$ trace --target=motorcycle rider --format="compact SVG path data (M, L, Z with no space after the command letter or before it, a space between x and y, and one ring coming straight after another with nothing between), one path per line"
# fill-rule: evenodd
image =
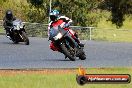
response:
M11 10L7 10L5 14L5 16L3 20L4 31L5 29L6 31L6 36L10 38L10 28L13 27L13 21L17 19L13 16L13 14Z
M50 22L48 26L48 36L50 40L50 32L51 32L50 29L51 27L52 29L52 24L60 20L61 20L64 22L59 26L66 30L69 30L70 32L70 33L76 42L82 47L84 47L84 44L83 44L79 41L77 33L72 30L73 29L68 28L72 22L73 21L69 18L65 16L61 16L59 15L59 11L55 10L52 10L50 13ZM51 41L50 45L50 49L52 49L54 51L59 51L59 49L55 46L54 42ZM51 34L52 34L53 33L51 33Z

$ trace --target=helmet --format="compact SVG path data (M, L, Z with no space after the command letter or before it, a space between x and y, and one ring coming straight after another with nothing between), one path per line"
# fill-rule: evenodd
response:
M59 16L59 11L57 10L52 10L50 13L50 17L51 21L55 21Z
M6 19L11 20L13 19L13 14L11 10L7 10L6 13L6 17L5 15Z

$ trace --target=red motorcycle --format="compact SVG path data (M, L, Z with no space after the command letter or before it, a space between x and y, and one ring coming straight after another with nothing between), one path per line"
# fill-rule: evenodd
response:
M60 25L54 24L52 28L50 28L49 33L50 33L50 37L49 38L52 42L52 43L54 46L56 50L54 51L58 51L62 53L72 61L75 61L76 57L79 57L79 59L84 60L86 59L86 57L85 53L83 49L85 48L80 46L79 45L75 40L73 37L73 36L68 29L63 29Z

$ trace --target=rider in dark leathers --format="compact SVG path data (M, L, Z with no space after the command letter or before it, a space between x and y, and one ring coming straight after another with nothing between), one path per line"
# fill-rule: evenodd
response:
M7 10L5 14L5 16L3 20L3 24L4 28L6 31L7 38L8 37L10 37L10 28L13 27L13 21L17 19L13 16L13 14L11 10Z

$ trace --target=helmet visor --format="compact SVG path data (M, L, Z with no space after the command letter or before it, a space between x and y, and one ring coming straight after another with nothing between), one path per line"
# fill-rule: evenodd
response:
M6 17L8 20L12 20L13 19L13 15L11 14L7 14Z

